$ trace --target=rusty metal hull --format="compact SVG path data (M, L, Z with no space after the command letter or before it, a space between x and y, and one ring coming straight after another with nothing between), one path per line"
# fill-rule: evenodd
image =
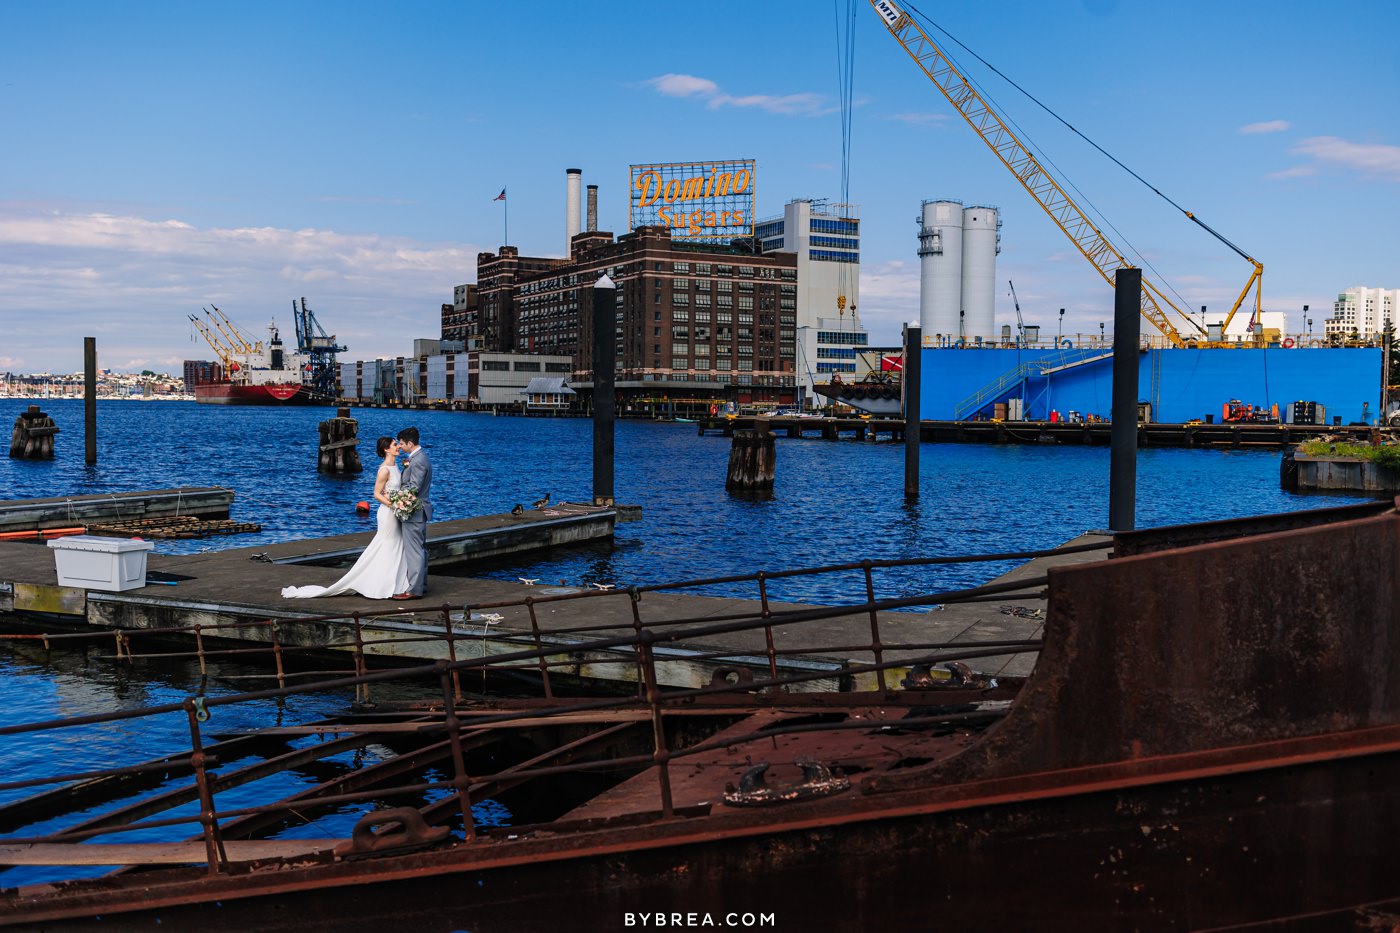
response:
M941 920L1007 924L1013 929L1197 929L1340 909L1397 891L1392 854L1400 824L1400 751L1399 747L1386 752L1230 773L1244 762L1196 761L1226 773L1176 780L1109 767L1057 791L1026 780L945 789L962 800L914 801L907 793L877 809L860 799L843 818L841 800L792 808L780 823L738 815L703 825L672 824L561 841L537 840L230 877L156 883L156 873L128 893L147 907L120 916L124 929L339 930L352 917L359 925L428 930L516 931L524 929L585 930L623 928L626 913L683 912L722 917L729 912L774 914L778 929L829 929L833 917L850 930L897 924L920 930ZM57 913L104 914L121 909L109 891L29 916L32 922ZM83 929L101 921L53 918L44 929Z

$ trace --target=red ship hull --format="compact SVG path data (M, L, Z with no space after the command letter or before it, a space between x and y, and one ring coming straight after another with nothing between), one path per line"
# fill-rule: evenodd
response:
M196 402L204 404L235 405L319 405L330 404L331 400L313 391L310 387L298 383L276 384L237 384L222 382L195 385Z

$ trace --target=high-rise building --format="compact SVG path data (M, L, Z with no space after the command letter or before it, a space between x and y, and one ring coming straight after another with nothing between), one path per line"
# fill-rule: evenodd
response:
M868 345L868 335L859 321L859 211L857 205L828 203L807 199L794 199L785 205L783 215L759 220L754 233L763 254L791 253L796 255L797 279L794 297L783 299L782 311L795 314L799 402L805 408L815 399L814 384L829 382L831 373L853 374L856 352Z
M1334 304L1333 315L1325 321L1325 331L1328 337L1370 339L1378 337L1385 331L1387 324L1396 322L1400 307L1400 289L1386 289L1357 286L1342 291Z

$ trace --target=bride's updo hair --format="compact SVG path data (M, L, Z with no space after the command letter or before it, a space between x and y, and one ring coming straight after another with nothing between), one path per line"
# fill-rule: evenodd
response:
M394 438L387 436L383 436L377 439L376 448L377 456L383 457L387 451L390 445L394 442Z

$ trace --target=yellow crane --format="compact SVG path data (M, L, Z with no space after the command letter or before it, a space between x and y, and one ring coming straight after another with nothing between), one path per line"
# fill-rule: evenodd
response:
M210 313L206 308L205 313L220 331L228 340L229 344L241 353L250 354L260 352L260 347L256 347L233 323L221 310L211 304L214 313Z
M966 121L1111 286L1116 269L1133 266L1103 234L952 63L944 52L907 13L891 0L869 0L887 29ZM1174 304L1145 275L1142 282L1142 314L1174 346L1209 345L1205 339L1183 337L1164 309L1172 310L1203 338L1208 335L1204 327ZM1177 206L1185 215L1253 265L1253 272L1221 327L1221 337L1251 290L1255 289L1254 320L1258 320L1262 299L1262 265L1191 213Z
M193 315L187 315L192 324L196 327L209 345L219 357L225 372L233 372L234 350L223 343L207 325L197 317Z

